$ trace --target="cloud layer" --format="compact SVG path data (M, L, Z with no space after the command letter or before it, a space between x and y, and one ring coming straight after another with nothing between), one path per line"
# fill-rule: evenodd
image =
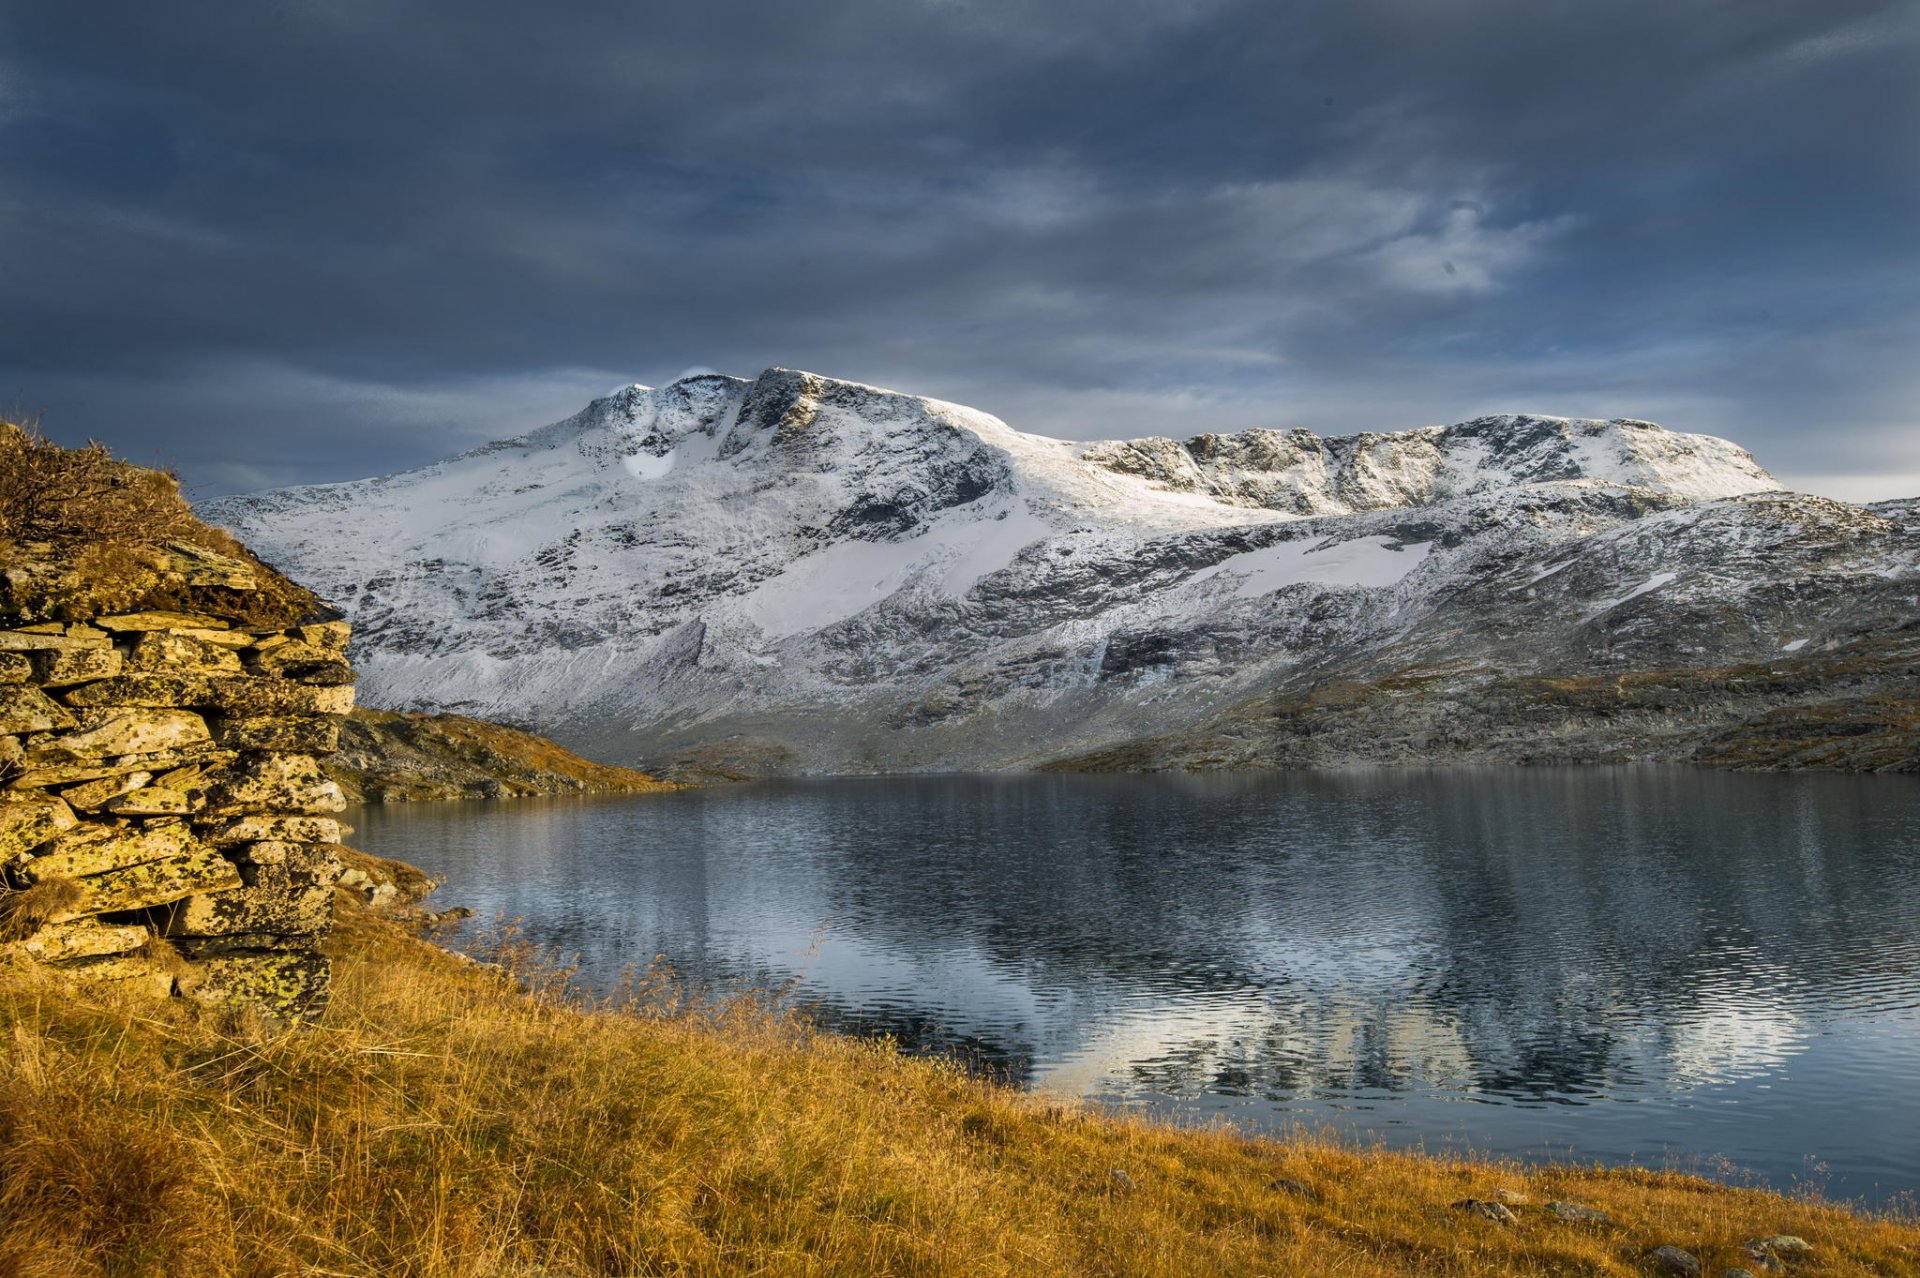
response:
M970 402L1035 431L1086 436L1295 425L1326 431L1400 428L1506 409L1643 417L1736 438L1801 486L1867 498L1920 487L1920 10L1864 0L1611 0L1557 7L1512 0L884 0L627 5L358 0L244 6L21 2L0 16L0 385L62 436L98 436L137 456L174 463L201 492L387 472L558 417L624 380L663 381L695 363L746 373L780 363Z

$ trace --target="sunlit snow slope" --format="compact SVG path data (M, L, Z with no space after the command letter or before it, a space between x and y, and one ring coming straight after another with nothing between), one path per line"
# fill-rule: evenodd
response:
M775 368L750 381L711 374L617 392L559 424L403 475L219 500L204 512L345 609L355 623L364 702L390 707L452 709L529 726L612 760L726 773L1017 766L1175 728L1264 690L1420 663L1466 663L1533 672L1732 662L1840 642L1850 627L1881 627L1902 590L1911 609L1916 539L1906 518L1785 492L1735 444L1640 423L1501 415L1445 427L1325 439L1297 430L1078 444L1024 433L966 407Z

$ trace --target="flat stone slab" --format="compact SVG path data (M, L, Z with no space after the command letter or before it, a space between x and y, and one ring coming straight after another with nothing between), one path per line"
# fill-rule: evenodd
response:
M313 756L276 754L260 757L242 765L238 772L214 790L209 810L215 814L261 813L303 815L324 815L342 810L346 805L344 791L324 773Z
M51 699L37 687L25 684L0 684L0 733L21 734L66 730L74 726L75 720L70 711ZM310 689L310 691L335 691L331 689Z
M208 842L221 847L265 841L301 843L338 844L348 831L339 821L323 816L247 815L232 818L203 832L201 837Z
M167 937L218 937L252 933L281 934L314 934L325 930L331 919L333 888L331 882L295 886L265 880L214 893L196 893L171 904L159 930Z
M110 677L121 673L125 659L117 648L76 647L71 648L34 651L29 658L37 682L44 687L63 687Z
M139 949L151 934L145 926L107 924L91 919L77 919L72 921L47 925L25 939L0 948L17 953L41 962L53 962L126 953Z
M36 756L51 760L61 753L76 761L173 751L186 747L212 743L212 733L202 717L189 711L151 708L133 709L83 710L76 718L76 730L53 740Z
M327 755L337 749L340 731L340 718L330 715L288 715L256 717L227 717L220 719L214 728L216 741L227 747L313 755Z
M354 697L351 685L317 686L256 677L232 676L138 674L126 675L85 685L65 695L67 704L78 707L176 707L215 710L238 715L345 714L353 708Z
M96 626L112 631L143 631L175 629L231 630L230 622L209 615L155 610L151 610L100 617L93 620Z
M243 675L244 669L237 651L231 647L209 642L182 631L151 631L142 635L126 658L126 668L131 673L195 673ZM223 633L208 631L198 633L217 634Z
M36 848L77 825L78 820L67 802L51 796L34 796L0 802L0 860L7 860Z
M191 833L184 824L175 823L146 827L133 826L119 827L85 823L52 839L40 854L18 865L18 872L30 882L37 883L53 878L80 878L179 857L195 845Z
M81 904L55 921L102 913L164 905L196 893L219 891L242 885L238 869L212 848L197 847L181 857L139 865L77 880L84 893Z
M0 651L24 652L89 648L101 649L112 647L112 637L104 631L85 625L67 626L52 623L45 626L30 627L0 632Z

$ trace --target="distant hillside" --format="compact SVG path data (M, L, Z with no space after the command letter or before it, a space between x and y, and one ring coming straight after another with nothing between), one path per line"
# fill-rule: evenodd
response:
M325 760L324 769L355 802L379 803L427 800L514 798L541 795L650 792L677 788L640 772L593 763L541 737L497 724L462 716L391 712L360 708L343 722L337 751Z

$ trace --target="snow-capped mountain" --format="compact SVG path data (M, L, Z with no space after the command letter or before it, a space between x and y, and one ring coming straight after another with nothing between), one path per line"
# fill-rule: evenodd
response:
M456 710L533 727L614 761L747 772L1023 766L1186 728L1278 691L1398 677L1410 669L1576 675L1801 659L1913 630L1920 525L1907 505L1874 510L1786 492L1737 445L1644 423L1506 415L1440 427L1327 439L1299 430L1085 443L1025 434L968 407L775 368L750 381L712 374L621 390L554 425L410 473L216 500L204 512L350 614L366 704Z

